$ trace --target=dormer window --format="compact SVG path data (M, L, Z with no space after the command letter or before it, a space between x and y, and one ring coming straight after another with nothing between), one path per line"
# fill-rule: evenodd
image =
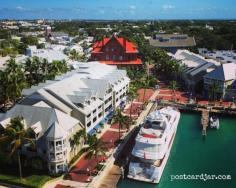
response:
M92 97L91 99L95 101L96 99L96 97Z
M84 105L81 103L77 103L76 105L81 108L84 108Z
M85 101L85 103L89 105L90 105L91 101L90 103L90 100Z

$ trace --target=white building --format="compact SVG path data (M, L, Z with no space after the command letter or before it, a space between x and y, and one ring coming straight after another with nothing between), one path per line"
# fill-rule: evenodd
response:
M37 47L35 46L29 46L26 50L26 55L30 57L34 57L35 56L43 59L47 59L49 63L50 62L55 61L55 60L60 61L69 59L68 58L68 56L64 54L63 50L67 47L63 45L46 45L45 49L37 49Z
M81 146L77 146L71 142L75 133L82 128L79 121L69 115L49 106L45 102L40 101L32 106L28 105L16 105L11 109L7 113L0 116L0 128L5 129L9 124L11 119L17 117L22 117L22 122L25 126L25 128L31 128L34 134L33 138L34 136L35 147L33 147L28 143L23 146L21 152L25 154L29 157L39 156L47 162L49 171L52 173L57 173L62 172L67 170L69 161L75 156L80 149Z
M212 71L218 66L220 65L220 63L216 61L211 59L207 59L202 56L199 55L194 53L187 50L176 50L178 51L174 54L170 53L167 54L171 57L177 62L183 66L182 77L184 82L188 89L189 90L192 92L194 92L196 86L199 82L203 80L203 76L208 73Z
M235 63L236 65L236 53L235 51L219 50L214 51L210 51L205 48L202 48L198 49L199 53L203 56L207 58L213 59L218 61L222 63Z
M0 114L0 130L5 129L9 124L11 119L15 117L22 117L22 122L26 128L32 128L34 135L36 147L32 148L30 144L25 144L20 151L29 157L39 156L46 161L49 169L51 173L59 173L67 170L69 162L78 152L83 145L83 139L78 147L73 142L73 135L80 129L84 128L88 134L95 134L99 128L102 122L106 121L108 116L112 113L114 109L124 104L129 85L129 79L124 70L119 70L114 66L105 65L98 62L90 62L88 63L80 63L76 64L76 69L62 76L59 76L54 80L39 84L23 91L24 99L4 114Z
M124 104L126 94L129 86L129 79L126 74L126 70L118 70L115 66L111 66L95 62L91 62L87 63L77 63L77 69L62 76L56 77L56 80L47 82L31 88L23 90L23 95L27 97L22 102L22 104L33 104L39 101L44 101L51 106L56 108L66 113L79 120L86 129L87 133L94 134L101 124L114 109L119 106Z

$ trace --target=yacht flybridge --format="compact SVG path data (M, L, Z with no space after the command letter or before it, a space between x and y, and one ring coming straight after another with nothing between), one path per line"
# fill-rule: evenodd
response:
M180 112L176 108L170 107L167 107L151 112L147 117L138 134L135 141L135 145L132 151L131 162L130 160L128 178L146 182L155 183L159 183L165 166L167 162L171 148L173 143L177 128L180 117Z

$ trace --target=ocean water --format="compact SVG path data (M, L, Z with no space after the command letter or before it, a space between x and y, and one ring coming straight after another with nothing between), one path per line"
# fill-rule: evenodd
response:
M121 180L118 184L118 188L236 188L236 117L220 117L220 130L207 129L207 136L205 140L201 137L200 114L192 113L181 113L181 117L177 132L171 152L170 156L159 184L152 184L135 181L128 179ZM178 175L199 175L203 174L216 175L230 175L231 180L206 180L208 181L200 180L185 180L175 179L171 181L171 178L182 178Z

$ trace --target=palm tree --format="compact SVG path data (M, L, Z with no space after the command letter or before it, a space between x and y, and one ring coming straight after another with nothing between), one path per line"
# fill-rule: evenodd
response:
M113 123L118 123L119 131L119 141L121 137L121 130L125 125L128 130L129 130L131 122L130 118L128 116L124 116L122 113L121 109L118 108L115 112L114 116L113 117Z
M0 103L3 104L4 109L6 105L6 104L9 100L10 91L9 88L7 81L7 76L5 72L4 71L0 71L0 84L1 82L0 87Z
M84 127L83 129L82 129L77 132L76 133L73 137L73 140L76 145L80 145L81 143L81 139L85 139L83 140L86 141L86 136L87 138L86 132Z
M42 81L42 75L41 77L42 72L41 70L42 64L41 66L42 61L37 57L32 57L34 58L27 58L27 59L24 66L25 72L27 76L27 80L30 87L33 85L38 84Z
M177 88L177 82L174 80L172 80L171 82L170 80L169 87L172 91L174 98L175 101L175 91Z
M9 90L10 92L11 90L9 97L10 95L10 99L12 99L15 104L17 98L21 97L21 93L24 88L26 84L25 83L25 78L22 65L16 63L15 59L12 58L7 61L6 66L5 72L6 74L6 83Z
M130 110L130 119L132 114L133 101L137 96L136 88L134 88L130 87L129 92L127 94L128 99L131 103Z
M22 175L21 158L20 151L22 146L28 143L35 144L33 143L32 134L32 129L28 128L29 129L25 129L25 127L23 123L22 124L23 118L19 117L16 117L11 119L9 124L7 126L2 135L0 135L0 141L1 143L6 145L7 149L11 149L9 151L9 157L12 157L15 153L17 154L19 171L19 175L20 179L22 179Z
M41 64L41 68L40 68L42 72L42 81L45 82L46 80L46 78L48 74L49 64L48 60L44 58L41 63L40 66Z
M141 84L143 88L143 100L142 98L143 104L145 103L146 91L146 90L149 86L149 80L150 82L149 77L144 76L144 77L140 79Z
M217 85L218 84L214 82L209 88L209 97L211 100L215 100L217 97L217 93L219 93L219 86Z
M75 61L79 59L79 53L74 49L70 51L70 56L69 57L70 59Z
M103 156L107 155L105 153L107 150L106 145L105 141L104 143L101 139L98 139L95 135L93 136L89 136L88 139L88 146L84 148L82 148L80 152L82 153L86 153L86 157L90 159L92 159L94 156L98 165L99 160L98 162L98 156L101 155L105 155Z

